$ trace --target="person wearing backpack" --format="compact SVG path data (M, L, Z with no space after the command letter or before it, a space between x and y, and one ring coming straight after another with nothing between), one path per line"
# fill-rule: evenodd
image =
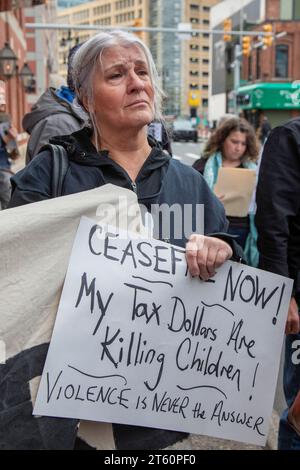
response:
M240 262L242 253L238 246L226 232L228 225L222 204L209 188L202 176L191 168L172 158L157 142L147 136L148 124L155 119L161 119L161 91L156 70L150 51L137 36L119 31L99 33L82 45L75 55L73 61L73 76L77 100L89 114L91 125L69 135L53 138L27 166L12 178L13 190L10 208L69 194L81 193L84 199L84 192L110 183L134 192L138 200L150 213L153 206L167 204L171 207L175 203L192 205L195 213L199 203L205 205L203 233L195 233L191 223L189 232L178 235L173 225L183 226L181 217L174 221L172 227L168 226L169 242L185 249L188 269L192 276L208 281L229 258ZM116 449L145 449L162 448L186 437L186 433L136 426L112 424ZM36 427L37 419L33 417L29 406L22 415L20 403L17 410L12 410L15 428L19 420L35 431L36 443L43 449L49 435L54 436L58 425L63 422L60 418L51 421L45 417L38 418L38 431ZM77 435L77 421L65 419L64 439L69 442ZM44 363L44 357L39 357L34 363L37 374ZM164 221L162 221L157 239L164 240ZM23 445L22 439L17 443L12 435L13 445ZM56 446L53 439L47 448ZM60 157L57 147L64 149ZM67 164L59 168L61 161Z
M279 427L278 444L278 450L300 450L300 435L295 430L298 419L298 432L300 428L299 404L300 398L300 356L297 350L300 345L300 242L300 119L296 118L281 125L272 130L264 146L260 167L256 197L257 208L256 219L256 224L258 232L259 268L268 271L291 278L293 282L293 290L289 305L285 331L285 356L283 378L283 384L287 407L282 414ZM298 418L295 416L298 409Z
M0 104L0 209L2 210L7 208L11 194L11 186L10 179L13 174L11 167L11 161L18 158L19 154L16 140L17 138L17 131L11 124L9 116L5 113L6 109L6 104Z

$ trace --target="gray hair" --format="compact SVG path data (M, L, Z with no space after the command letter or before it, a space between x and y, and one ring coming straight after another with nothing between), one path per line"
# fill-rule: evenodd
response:
M72 74L77 99L82 106L83 98L87 98L88 103L93 103L93 79L99 65L101 66L101 59L104 49L118 45L126 47L133 45L138 46L144 53L148 64L150 80L154 91L154 119L162 120L162 114L161 107L164 94L159 85L159 78L150 50L136 35L126 32L118 30L102 32L94 36L84 43L76 52L73 59L72 64L73 69ZM95 120L94 112L89 112L93 128L99 132Z

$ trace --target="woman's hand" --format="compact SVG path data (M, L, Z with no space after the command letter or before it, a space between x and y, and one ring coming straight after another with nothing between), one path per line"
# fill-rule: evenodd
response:
M225 194L216 194L216 195L219 200L219 201L223 203L223 202L225 198Z
M299 332L300 328L300 322L299 315L298 310L299 312L298 306L294 297L292 297L289 306L288 315L285 328L285 333L286 335L291 334L296 334Z
M217 238L204 236L205 235L192 234L189 239L186 245L186 259L190 273L193 277L198 276L205 281L214 276L218 268L223 265L224 262L231 258L233 253L230 245L222 240Z

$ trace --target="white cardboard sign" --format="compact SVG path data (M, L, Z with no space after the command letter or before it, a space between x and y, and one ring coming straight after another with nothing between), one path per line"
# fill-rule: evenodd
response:
M204 282L190 276L186 266L184 250L153 239L129 239L112 227L106 233L91 220L83 217L79 226L74 243L53 333L33 414L137 425L204 434L262 445L265 445L274 397L285 322L292 286L292 280L233 262L226 262L211 281Z

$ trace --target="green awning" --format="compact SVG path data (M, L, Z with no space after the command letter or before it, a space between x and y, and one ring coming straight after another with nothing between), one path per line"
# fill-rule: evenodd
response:
M282 83L259 83L238 88L237 103L241 109L300 109L300 81L294 81L296 82Z

